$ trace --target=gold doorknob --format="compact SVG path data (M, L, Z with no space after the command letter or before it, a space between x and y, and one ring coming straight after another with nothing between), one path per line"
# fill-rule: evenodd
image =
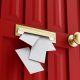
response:
M68 40L69 45L73 47L75 47L79 45L80 43L80 32L76 32L76 33L73 34L75 35L69 35Z

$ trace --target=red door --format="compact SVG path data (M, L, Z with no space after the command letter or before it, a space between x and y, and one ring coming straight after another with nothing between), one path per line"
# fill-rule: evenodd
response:
M68 45L68 41L67 41L69 33L70 34L72 34L78 31L79 31L79 11L79 0L0 0L0 80L80 80L80 75L79 77L80 71L80 54L79 46L75 48L73 48ZM56 32L57 36L57 41L55 45L56 49L56 51L54 52L48 52L45 64L41 64L43 65L45 70L41 72L34 74L30 75L26 68L25 68L23 64L17 55L14 50L17 48L28 46L29 45L27 45L18 39L19 38L15 36L15 24L22 24L30 26L37 28L43 29Z

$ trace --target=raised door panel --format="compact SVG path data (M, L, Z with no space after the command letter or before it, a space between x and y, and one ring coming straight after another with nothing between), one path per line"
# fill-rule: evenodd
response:
M63 43L68 44L68 43L65 43L65 40L67 40L67 38L64 38L63 41L62 38L62 36L60 36L57 34L57 40L56 44L55 44L56 48L56 51L54 52L49 52L48 55L48 61L47 59L48 63L47 61L48 65L48 80L70 80L68 79L69 77L68 73L69 75L68 68L68 57L67 50L64 45L63 49L61 46L60 46L56 45L58 43L59 43L59 40L61 40L60 43L62 46ZM47 12L47 20L48 24L47 22L48 26L47 24L47 29L54 31L55 29L56 33L59 33L64 35L66 34L63 34L67 32L66 17L66 4L65 0L48 0L47 5L47 9L48 7Z
M23 67L24 67L22 63L21 62L21 61L15 52L15 49L18 48L24 47L24 43L22 43L19 39L15 37L15 24L18 23L22 24L23 22L22 23L23 19L22 21L23 17L22 19L23 15L22 12L23 8L22 10L23 1L21 0L1 0L1 11L0 15L1 13L0 24L0 79L3 80L23 80L24 76L22 75L24 74Z
M21 23L23 20L24 13L23 12L25 7L24 6L24 0L1 0L1 18L7 20L8 20L12 21L10 20L15 21Z
M19 48L24 47L24 43L23 43L16 38L12 37L11 36L8 31L7 32L6 26L7 26L9 30L9 27L12 27L14 28L14 25L12 25L10 26L11 22L9 20L9 24L7 20L7 22L5 21L0 21L0 25L1 29L0 30L2 33L0 35L0 66L1 64L0 69L0 79L3 80L17 80L15 79L20 80L24 79L23 78L23 66L20 60L15 52L15 49ZM8 34L6 35L3 35L6 33L3 32L3 28L5 32L6 31ZM6 36L8 35L9 33L9 36Z
M72 34L78 31L79 31L79 26L80 28L79 24L80 22L79 21L79 17L80 13L79 15L79 9L78 11L79 7L78 0L67 0L67 15L68 29L68 34ZM75 48L69 48L68 52L69 56L69 72L70 80L80 80L80 74L79 76L80 72L80 51L79 46Z

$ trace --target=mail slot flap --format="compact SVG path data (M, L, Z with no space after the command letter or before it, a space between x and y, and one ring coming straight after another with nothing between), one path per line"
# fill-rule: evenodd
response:
M24 33L30 33L28 34L38 35L42 36L47 37L54 43L56 43L56 33L54 32L49 31L41 29L33 28L28 26L24 26L22 25L16 24L16 28L15 35L18 36L19 36Z
M3 20L0 20L0 29L1 27L0 32L0 36L4 37L2 36L13 38L17 38L15 34L16 24L15 22L9 21L5 20L7 21ZM68 35L69 34L64 33L56 32L56 30L54 30L56 33L56 42L55 46L64 48L68 48L69 46L67 41ZM44 28L43 30L45 30ZM48 30L47 28L46 30ZM63 41L63 45L62 43Z

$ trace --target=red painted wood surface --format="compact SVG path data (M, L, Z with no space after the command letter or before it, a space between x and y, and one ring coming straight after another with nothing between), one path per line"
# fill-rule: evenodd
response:
M67 50L64 46L64 48L62 48L58 46L57 45L56 50L55 52L49 52L48 55L48 80L68 80L68 73L69 75L68 70L68 61ZM52 30L53 28L54 30L54 26L54 25L58 25L56 26L55 27L55 28L59 30L58 32L66 33L66 27L67 29L66 23L66 19L65 21L66 17L65 12L66 14L65 9L65 4L64 0L48 0L47 4L48 10L47 11L48 15L47 13L47 18L48 22L47 20L48 27L47 28ZM57 35L58 37L57 43L59 39L62 39L60 38L62 37ZM63 41L62 40L61 44L66 43L64 42L66 39Z
M73 33L77 31L79 31L79 19L80 15L79 6L79 0L0 0L0 80L80 80L80 75L79 77L80 71L80 55L79 46L75 48L73 48L69 46L67 41L68 35ZM30 45L27 45L18 39L19 38L15 36L15 25L16 23L25 25L41 29L52 31L56 32L57 36L57 43L55 44L56 50L55 52L48 52L47 54L46 63L41 65L43 66L45 70L41 72L30 75L26 68L25 68L23 64L17 55L14 50L17 48L19 48L28 46Z
M79 23L79 17L80 13L79 15L78 4L78 0L67 0L67 13L68 27L68 32L69 34L73 33L77 31L79 31L79 26L80 28ZM80 74L79 76L80 72L80 53L79 46L75 48L70 48L68 49L69 59L69 70L70 74L69 72L70 76L69 74L70 77L70 80L80 80Z

